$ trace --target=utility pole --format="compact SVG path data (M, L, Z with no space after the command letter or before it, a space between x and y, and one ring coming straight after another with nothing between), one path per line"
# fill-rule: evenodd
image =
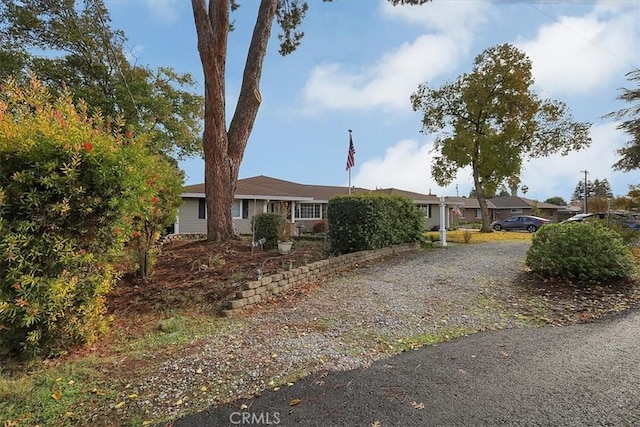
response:
M583 213L587 214L587 204L588 200L587 187L587 179L588 171L586 170L584 170L579 172L585 173L584 174L584 182L583 186L584 194L584 202Z

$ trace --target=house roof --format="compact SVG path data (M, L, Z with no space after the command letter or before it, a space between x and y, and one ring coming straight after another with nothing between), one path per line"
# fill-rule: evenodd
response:
M401 190L394 188L388 188L384 189L377 189L373 192L399 196L407 197L418 203L433 204L439 203L439 199L436 195L416 193L408 191Z
M459 197L447 196L446 201L448 205L455 205L463 208L472 209L479 209L480 207L478 200L474 197ZM487 199L487 205L489 209L495 209L496 207L493 202L489 199Z
M242 198L271 199L285 199L327 201L338 195L349 195L349 187L312 185L302 184L261 175L243 179L238 179L235 193L237 197ZM187 186L183 187L183 194L205 195L204 183ZM351 193L366 192L370 192L368 189L353 187Z
M516 196L504 196L502 197L497 197L488 199L493 203L497 209L526 208L532 208L536 203L538 208L543 209L558 209L563 206L560 206L543 202L540 202L522 197Z

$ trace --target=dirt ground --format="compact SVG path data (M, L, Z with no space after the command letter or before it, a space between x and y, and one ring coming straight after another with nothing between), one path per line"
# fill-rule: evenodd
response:
M329 245L327 241L309 240L295 240L291 253L284 256L276 250L261 250L259 246L253 247L250 239L242 238L224 243L211 243L204 240L178 240L167 242L161 248L149 279L143 280L129 272L125 272L122 278L107 297L107 306L110 313L120 316L133 312L142 315L154 311L179 308L191 307L195 304L212 306L218 309L233 295L241 283L257 278L259 269L264 276L324 259L329 256Z

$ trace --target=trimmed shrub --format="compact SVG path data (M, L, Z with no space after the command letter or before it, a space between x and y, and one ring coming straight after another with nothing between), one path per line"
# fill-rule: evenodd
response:
M543 227L532 237L532 244L526 255L526 264L534 272L542 276L568 280L573 282L589 284L601 283L617 279L631 279L637 266L630 250L624 243L617 233L599 223L588 223L576 222L562 224L550 224Z
M321 220L314 223L312 229L313 233L317 234L326 233L327 229L326 222L325 220Z
M409 198L371 193L366 193L349 196L340 196L330 200L327 209L329 236L331 244L331 252L348 253L365 250L376 249L388 246L414 242L418 242L423 228L423 214L413 203Z
M254 216L253 220L255 223L255 239L257 240L263 238L267 239L263 246L264 249L269 250L277 248L278 244L279 234L278 230L280 229L284 220L281 215L273 213L265 213Z

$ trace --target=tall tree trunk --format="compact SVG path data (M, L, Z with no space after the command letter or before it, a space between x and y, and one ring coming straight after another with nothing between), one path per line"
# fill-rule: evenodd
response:
M205 85L205 110L203 143L205 166L205 193L207 201L207 237L209 241L225 241L235 236L232 218L232 206L240 165L261 101L259 85L263 65L272 26L279 0L262 0L260 6L246 62L240 94L233 118L227 133L225 113L225 71L229 25L230 0L211 0L207 11L205 0L192 0L195 24L198 37L198 48L203 66Z
M473 174L474 182L476 193L476 197L479 203L481 211L482 219L482 223L481 232L491 232L491 220L484 189L478 173L477 169L474 164L473 169Z

